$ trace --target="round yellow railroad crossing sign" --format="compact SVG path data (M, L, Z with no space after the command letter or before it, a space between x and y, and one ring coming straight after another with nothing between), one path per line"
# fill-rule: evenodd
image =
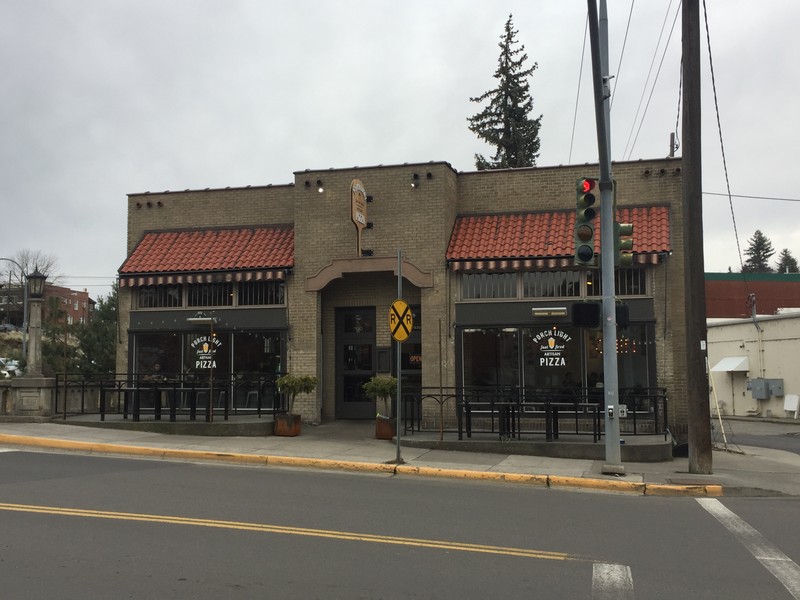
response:
M400 342L405 341L410 335L413 328L413 317L411 309L407 303L401 299L397 299L392 304L389 311L389 326L391 334L394 340Z

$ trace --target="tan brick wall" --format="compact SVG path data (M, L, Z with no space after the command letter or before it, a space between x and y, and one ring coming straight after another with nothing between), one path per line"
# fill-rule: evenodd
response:
M357 231L350 217L350 184L359 178L374 201L367 204L367 218L375 227L363 231L362 248L372 250L375 257L395 257L399 247L404 259L432 277L433 287L419 289L405 282L405 299L422 306L423 386L438 386L441 361L444 386L455 385L455 351L453 325L457 295L456 278L447 270L445 255L455 219L458 214L564 209L574 208L576 178L597 175L597 165L457 173L446 162L297 172L291 185L130 195L128 202L128 249L130 253L146 230L294 223L296 263L286 282L290 326L287 366L294 373L318 375L321 384L315 393L297 399L296 408L307 422L334 419L335 311L336 306L376 306L379 346L388 345L388 324L381 318L396 295L396 280L391 273L348 275L329 284L322 292L306 291L307 280L338 259L357 259ZM683 258L680 159L615 163L612 167L619 205L670 204L672 254L650 269L650 284L655 296L658 383L669 389L671 420L685 424L687 410L683 358L685 352ZM121 323L126 324L131 296L123 288L120 295ZM127 341L123 342L117 364L124 371L127 358ZM413 173L419 174L417 189L411 186ZM324 192L317 192L317 179L322 181Z
M292 223L294 216L293 185L280 186L195 190L190 191L132 194L128 196L128 226L127 249L130 254L145 232L165 230Z

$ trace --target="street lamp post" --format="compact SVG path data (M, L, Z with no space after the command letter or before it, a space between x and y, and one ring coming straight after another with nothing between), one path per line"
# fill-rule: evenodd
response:
M33 377L42 377L42 306L46 276L36 269L27 278L26 287L30 305L29 342L27 349L27 357L26 376Z

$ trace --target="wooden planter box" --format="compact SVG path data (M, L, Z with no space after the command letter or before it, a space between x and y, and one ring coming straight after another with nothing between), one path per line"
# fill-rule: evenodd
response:
M301 416L298 414L274 414L274 435L291 437L299 435L301 432Z
M375 435L376 439L388 440L392 440L395 434L396 419L382 416L376 416L376 431Z

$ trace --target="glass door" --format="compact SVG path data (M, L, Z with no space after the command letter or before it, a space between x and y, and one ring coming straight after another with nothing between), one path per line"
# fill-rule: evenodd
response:
M361 386L375 374L375 307L336 309L336 417L344 419L373 419L376 414L375 402L366 396Z

